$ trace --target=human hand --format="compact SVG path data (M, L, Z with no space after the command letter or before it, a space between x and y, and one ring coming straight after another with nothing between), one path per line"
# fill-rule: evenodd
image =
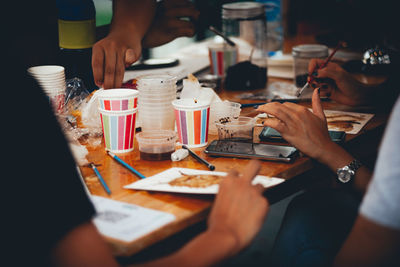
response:
M92 49L92 65L94 80L97 86L102 87L105 89L121 87L126 67L130 65L140 58L142 48L140 36L136 36L134 30L120 29L113 29L108 36L95 43Z
M261 113L266 113L274 116L275 117L263 121L264 126L268 126L278 131L284 139L305 154L313 158L321 161L326 149L335 144L331 140L328 131L326 119L324 114L319 95L319 90L317 89L313 91L312 100L312 112L304 106L288 102L282 104L277 102L269 103L258 107L257 111Z
M155 47L170 42L176 38L185 36L190 37L195 34L195 26L194 22L199 18L199 11L195 9L193 3L187 0L163 0L157 9L157 13L149 30L146 34L143 40L143 47ZM189 18L189 20L182 19L184 18Z
M219 234L225 234L232 237L236 240L236 246L232 253L236 253L249 244L261 228L263 222L269 207L268 200L261 195L264 189L261 185L252 186L251 182L260 169L260 163L257 161L251 161L245 168L240 176L237 171L231 171L225 179L221 182L218 195L216 197L208 222L208 231Z
M323 64L324 60L320 59L312 59L310 62L308 67L309 73L313 73L314 68L317 75L314 75L314 79L311 85L315 88L320 88L321 92L321 96L327 96L339 103L354 106L366 104L368 103L368 95L369 97L368 87L360 82L349 73L339 66L338 64L330 62L322 69L318 69L319 66ZM323 80L328 78L334 81L326 83Z

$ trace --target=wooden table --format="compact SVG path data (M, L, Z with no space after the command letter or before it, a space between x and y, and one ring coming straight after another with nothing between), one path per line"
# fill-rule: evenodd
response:
M106 237L115 255L120 256L128 256L136 253L155 243L160 241L198 222L205 220L210 209L213 200L213 196L203 196L139 191L123 189L124 186L138 180L138 178L106 154L103 144L97 147L87 146L89 153L87 157L89 161L99 164L98 168L112 192L112 196L107 196L90 167L81 167L82 174L89 189L93 195L107 197L112 199L166 212L171 213L176 216L176 220L153 232L129 243L111 239ZM135 143L135 150L131 153L123 154L119 157L145 175L150 176L172 167L179 167L208 170L207 168L189 156L181 162L163 161L145 161L140 159L137 143ZM299 157L293 164L262 161L261 175L271 176L294 180L293 178L305 173L315 167L316 163L307 157ZM216 166L216 171L228 171L233 168L239 170L250 161L245 159L208 157L203 151L204 148L192 149L199 155ZM346 136L349 142L353 139L382 127L386 121L388 114L377 114L357 136ZM361 109L354 109L329 102L323 102L324 108L357 111ZM230 92L223 91L219 92L221 98L239 102L236 95L242 92ZM244 108L241 113L246 114L254 110L251 108ZM218 137L209 135L209 142ZM284 81L281 79L269 79L269 82L276 81ZM377 150L371 144L372 151Z
M116 256L130 256L185 229L194 224L205 220L210 209L213 200L213 196L205 196L139 191L123 189L124 186L138 180L138 178L106 154L103 145L96 147L87 146L89 153L87 160L99 164L98 168L113 194L108 196L98 181L91 168L87 167L81 167L82 174L89 189L92 194L153 209L171 213L176 216L176 220L153 232L129 243L106 238ZM266 191L270 201L276 201L307 186L311 181L303 178L307 177L310 171L320 168L319 164L307 157L302 156L292 163L262 162L261 175L285 178L286 182ZM331 109L370 113L376 114L358 135L347 135L345 145L348 150L360 159L370 156L374 157L387 119L389 114L372 111L367 107L353 108L330 102L323 102L324 109ZM189 156L181 162L163 161L145 161L140 159L137 142L135 144L135 151L119 157L146 176L150 176L172 167L180 167L207 170L207 168ZM216 171L228 171L233 168L239 170L250 161L245 159L208 157L203 151L204 148L192 149L200 156L216 166ZM288 54L294 45L305 43L315 43L315 36L296 36L285 39L283 51ZM221 98L237 102L246 103L260 101L241 100L236 96L243 92L230 92L222 90L218 92ZM379 82L379 77L370 79L362 76L358 78L371 82ZM242 110L242 116L253 112L254 108L246 108ZM292 83L292 80L269 78L268 82L283 81ZM210 135L209 142L218 137ZM255 135L257 135L261 129L255 129ZM310 107L310 103L302 103L302 104Z

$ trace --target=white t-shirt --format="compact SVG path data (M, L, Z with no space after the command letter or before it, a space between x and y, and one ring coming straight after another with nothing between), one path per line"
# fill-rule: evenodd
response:
M394 107L387 126L379 152L372 180L365 195L360 207L360 213L373 222L384 226L400 230L400 97L399 97Z

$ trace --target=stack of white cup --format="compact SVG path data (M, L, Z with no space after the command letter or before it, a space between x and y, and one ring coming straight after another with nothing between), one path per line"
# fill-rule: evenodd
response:
M138 111L139 119L142 131L155 130L175 130L175 119L174 110L171 102L176 99L176 93L177 85L176 87L177 78L169 75L154 75L146 75L137 78L137 88L139 92L138 103Z
M66 90L66 86L65 71L64 67L55 65L42 65L28 68L28 73L33 77L34 77L48 97L51 104L56 112L60 112L64 109L64 105Z

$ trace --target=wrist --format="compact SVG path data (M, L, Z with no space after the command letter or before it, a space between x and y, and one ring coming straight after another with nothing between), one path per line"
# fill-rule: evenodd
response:
M227 255L225 256L231 256L237 253L241 249L240 242L240 241L232 232L228 230L216 229L207 229L207 230L204 234L206 239L210 241L210 245L215 246L219 248L221 252L225 251Z
M354 158L345 150L337 144L333 142L328 145L317 159L318 161L327 166L333 171L336 173L336 170L350 163Z

